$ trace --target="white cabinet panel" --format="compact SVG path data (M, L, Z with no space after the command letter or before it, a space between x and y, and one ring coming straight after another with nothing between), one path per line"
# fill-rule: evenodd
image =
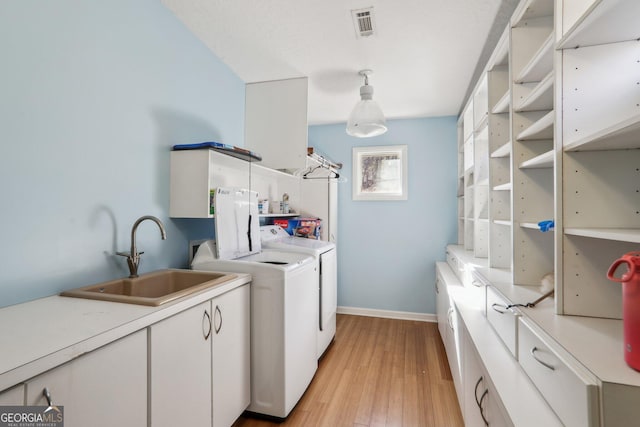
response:
M568 355L558 348L552 348L548 341L543 338L530 321L521 318L518 330L519 338L519 361L524 370L565 425L569 427L576 426L598 426L598 387L596 381L588 375L585 369L570 361Z
M151 425L155 427L171 427L180 425L207 426L211 425L212 402L211 397L211 345L210 302L206 302L153 325L149 328L150 338L150 369Z
M64 423L66 427L107 427L120 426L147 427L147 337L145 329L84 355L68 363L29 380L26 384L26 405L46 405L47 402L43 394L44 388L48 390L53 405L64 406Z
M518 316L508 308L509 302L503 298L491 287L487 285L487 305L486 309L487 315L487 319L493 328L511 353L517 359L517 322Z
M150 371L151 423L153 427L186 425L224 427L230 426L250 403L250 302L249 285L247 284L150 326Z
M213 346L212 370L213 376L213 427L226 427L232 425L241 413L246 409L250 402L250 289L248 284L222 295L212 300Z
M244 147L261 155L263 165L275 169L282 170L301 169L306 166L308 125L307 124L307 97L308 79L306 77L246 84L245 119L245 142Z
M24 386L20 385L4 391L0 393L0 406L9 405L24 405Z

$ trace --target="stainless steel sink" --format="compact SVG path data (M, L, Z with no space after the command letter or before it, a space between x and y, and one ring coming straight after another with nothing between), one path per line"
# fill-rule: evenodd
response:
M193 293L225 283L236 278L236 274L230 274L214 272L205 272L188 270L168 269L145 274L135 278L126 278L100 283L62 292L62 296L118 302L142 305L157 306Z

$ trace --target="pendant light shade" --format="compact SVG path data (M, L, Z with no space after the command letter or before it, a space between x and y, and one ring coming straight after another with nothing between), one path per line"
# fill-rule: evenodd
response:
M363 70L358 73L364 77L364 85L360 87L360 92L361 100L357 103L352 112L347 123L346 133L356 137L370 137L380 135L387 131L384 115L377 103L372 99L373 91L373 87L368 84L368 75L373 72L370 70Z

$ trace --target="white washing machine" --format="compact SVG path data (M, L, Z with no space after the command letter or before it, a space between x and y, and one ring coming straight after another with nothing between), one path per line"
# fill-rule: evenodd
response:
M336 328L337 294L337 260L335 243L292 236L279 226L275 225L260 226L261 247L311 255L318 260L318 282L319 288L317 334L317 358L321 357L335 336Z
M318 260L309 254L288 252L277 250L261 250L259 231L256 193L243 190L218 188L215 196L216 218L216 241L207 241L199 245L191 264L192 269L250 273L252 277L251 288L251 401L248 411L281 419L286 418L308 387L317 369L318 267Z

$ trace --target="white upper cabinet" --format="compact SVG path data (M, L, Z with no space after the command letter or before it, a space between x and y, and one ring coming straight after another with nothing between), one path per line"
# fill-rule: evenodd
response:
M245 116L245 148L262 155L262 165L271 168L279 170L294 170L301 169L306 167L308 125L307 121L308 79L305 77L283 80L246 84Z

